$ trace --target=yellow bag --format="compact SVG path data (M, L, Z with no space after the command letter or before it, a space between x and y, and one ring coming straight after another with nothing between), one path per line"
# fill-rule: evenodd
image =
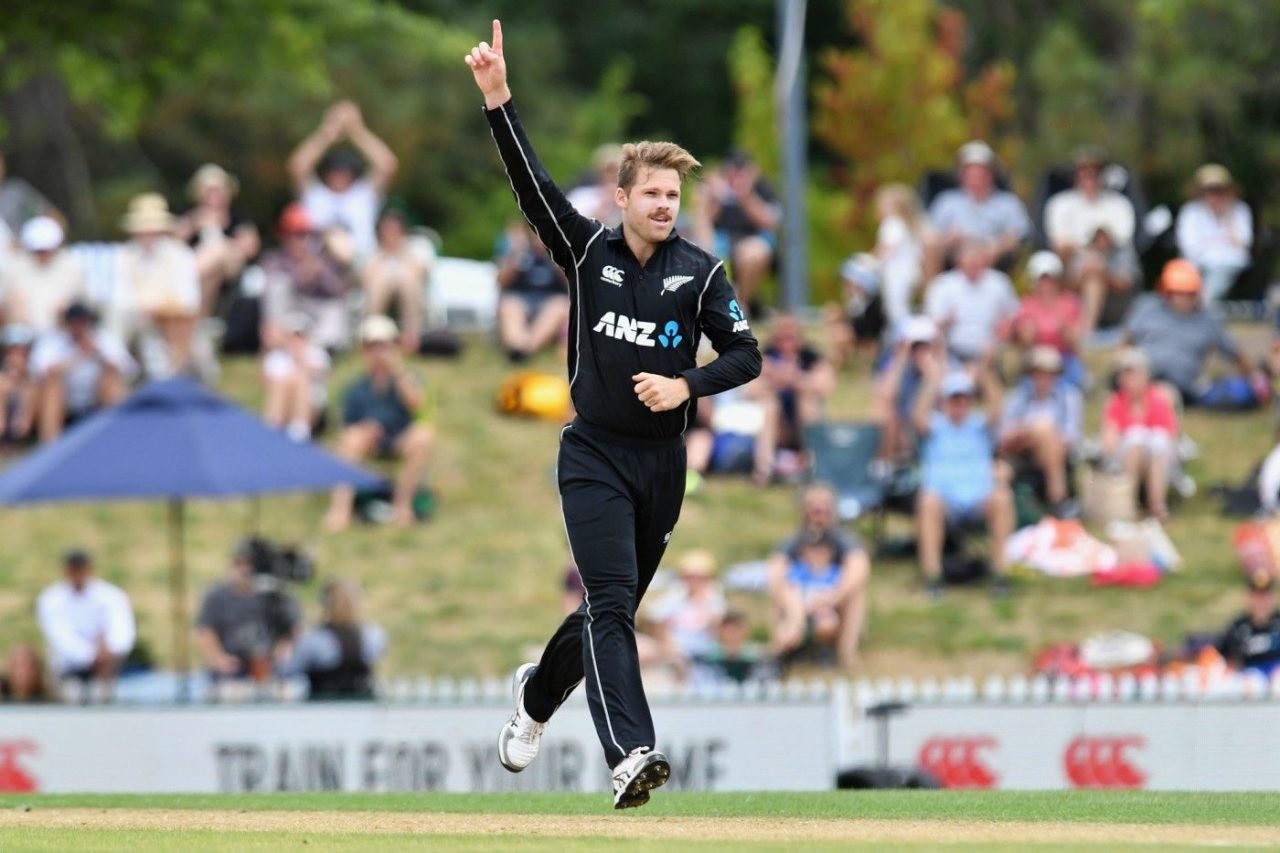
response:
M515 374L507 378L499 388L497 399L498 408L506 414L536 417L559 421L565 420L572 412L568 381L562 376L532 371Z

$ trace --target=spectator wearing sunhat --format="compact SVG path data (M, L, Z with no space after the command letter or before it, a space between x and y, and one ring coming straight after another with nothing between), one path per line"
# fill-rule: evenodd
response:
M1280 610L1276 606L1274 574L1263 571L1251 573L1247 579L1246 605L1244 612L1229 625L1215 644L1218 651L1229 663L1240 669L1255 670L1269 676L1280 669Z
M898 327L889 360L875 381L874 394L874 418L881 428L880 458L890 462L906 461L914 457L916 449L916 438L912 416L915 401L924 382L924 375L930 362L937 357L945 358L936 324L930 318L920 315L912 315Z
M1078 348L1085 331L1085 319L1079 296L1063 287L1063 265L1057 254L1043 249L1032 255L1027 264L1026 269L1030 290L1022 299L1013 321L1013 337L1017 344L1027 352L1036 347L1050 347L1062 357L1064 378L1081 388L1087 384L1088 376L1084 365L1078 356Z
M1068 463L1071 453L1082 437L1084 404L1080 389L1062 380L1063 358L1056 348L1042 345L1032 348L1026 357L1024 376L1006 396L999 440L999 453L1018 467L1029 466L1039 472L1044 482L1046 498L1053 514L1069 515Z
M646 606L649 618L664 625L665 635L686 663L702 658L714 649L716 625L727 610L723 587L717 578L717 567L714 554L705 549L694 549L680 555L675 564L679 581L662 595Z
M31 370L39 384L39 435L42 442L57 438L65 427L88 416L99 409L123 401L129 384L137 374L138 367L123 342L108 329L101 328L93 311L82 303L73 303L64 311L62 327L39 338L31 355Z
M995 258L1001 259L1014 255L1031 232L1031 223L1022 201L1013 193L1000 189L996 183L996 155L988 144L978 139L964 144L957 152L957 168L959 187L940 192L929 206L928 217L932 232L926 241L927 273L932 276L942 269L946 258L965 240L975 238L991 244Z
M1179 210L1176 222L1177 247L1182 257L1194 264L1204 278L1206 299L1211 302L1224 298L1239 275L1250 263L1250 252L1253 240L1252 219L1249 206L1239 198L1236 183L1228 170L1220 164L1210 163L1198 167L1192 179L1190 189L1194 197Z
M431 425L420 418L424 407L424 393L420 380L406 369L399 343L399 331L394 321L383 315L373 315L362 322L359 335L365 371L353 381L344 394L342 408L343 429L338 442L338 454L355 463L376 456L400 458L403 463L395 483L392 500L393 522L407 525L414 520L412 501L424 474L435 443L435 433ZM335 489L325 524L330 531L342 530L351 522L354 494L348 486Z
M1177 459L1179 424L1174 404L1165 387L1152 382L1149 361L1141 349L1127 348L1118 352L1113 363L1117 386L1104 405L1101 433L1103 459L1111 466L1127 473L1137 488L1144 490L1148 511L1159 521L1167 517L1167 491Z
M239 181L220 166L207 162L198 168L188 183L188 193L195 205L176 222L176 234L194 250L201 288L202 312L205 316L213 313L219 292L226 286L237 281L245 266L260 250L260 238L257 225L232 203L239 190Z
M286 337L280 323L290 314L301 313L310 318L312 342L328 350L345 350L350 344L350 323L346 296L354 281L351 268L330 251L319 233L310 215L300 203L292 203L283 210L278 225L281 247L263 254L261 264L267 279L263 300L263 340L268 349L280 346Z
M1153 377L1176 388L1189 406L1199 403L1211 390L1203 375L1208 358L1215 350L1233 362L1241 376L1261 399L1267 398L1269 383L1264 374L1250 364L1236 342L1229 334L1222 318L1215 308L1204 303L1201 274L1192 263L1184 259L1174 259L1164 266L1159 283L1159 294L1146 295L1136 303L1125 325L1125 342L1138 348L1147 356Z
M997 473L995 462L996 438L1003 413L999 381L991 371L980 371L986 412L976 411L977 384L969 372L948 369L939 358L929 363L924 385L916 402L914 416L921 443L921 483L917 499L918 551L920 565L930 597L936 599L943 593L942 568L943 548L948 525L983 524L990 535L995 595L1007 592L1003 546L1015 523L1013 496L1008 484Z
M12 257L4 272L0 292L5 320L31 328L39 335L57 328L64 310L73 302L83 301L86 295L86 285L83 267L73 255L62 250L64 235L62 225L52 217L38 216L24 222L20 234L21 251Z

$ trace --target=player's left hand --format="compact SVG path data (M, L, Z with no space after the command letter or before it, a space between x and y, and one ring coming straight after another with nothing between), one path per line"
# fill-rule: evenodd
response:
M636 383L634 390L639 400L654 413L669 411L689 400L691 396L687 381L682 378L672 378L646 373L640 373L631 377Z

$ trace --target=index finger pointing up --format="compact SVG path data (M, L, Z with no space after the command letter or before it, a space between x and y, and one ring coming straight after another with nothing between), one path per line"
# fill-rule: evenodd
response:
M502 52L502 30L500 20L494 19L492 24L493 28L492 41L492 49L498 52Z

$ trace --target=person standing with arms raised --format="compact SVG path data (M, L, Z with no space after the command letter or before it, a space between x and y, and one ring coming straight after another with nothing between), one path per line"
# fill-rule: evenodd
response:
M688 152L669 141L626 144L615 196L623 221L614 229L577 213L537 159L521 125L508 86L501 24L494 20L492 44L481 42L465 58L485 99L486 117L521 211L568 277L571 304L568 371L576 418L562 433L557 468L563 515L570 546L586 589L583 606L568 616L547 644L540 663L522 665L515 674L516 710L498 737L499 760L511 772L521 772L535 758L546 722L581 681L585 681L590 710L612 774L616 809L643 805L671 773L667 758L655 750L654 726L641 681L633 618L677 523L683 497L686 466L683 438L698 398L744 384L760 374L760 349L720 261L674 233L684 177L701 164ZM720 356L703 368L694 359L704 334Z

